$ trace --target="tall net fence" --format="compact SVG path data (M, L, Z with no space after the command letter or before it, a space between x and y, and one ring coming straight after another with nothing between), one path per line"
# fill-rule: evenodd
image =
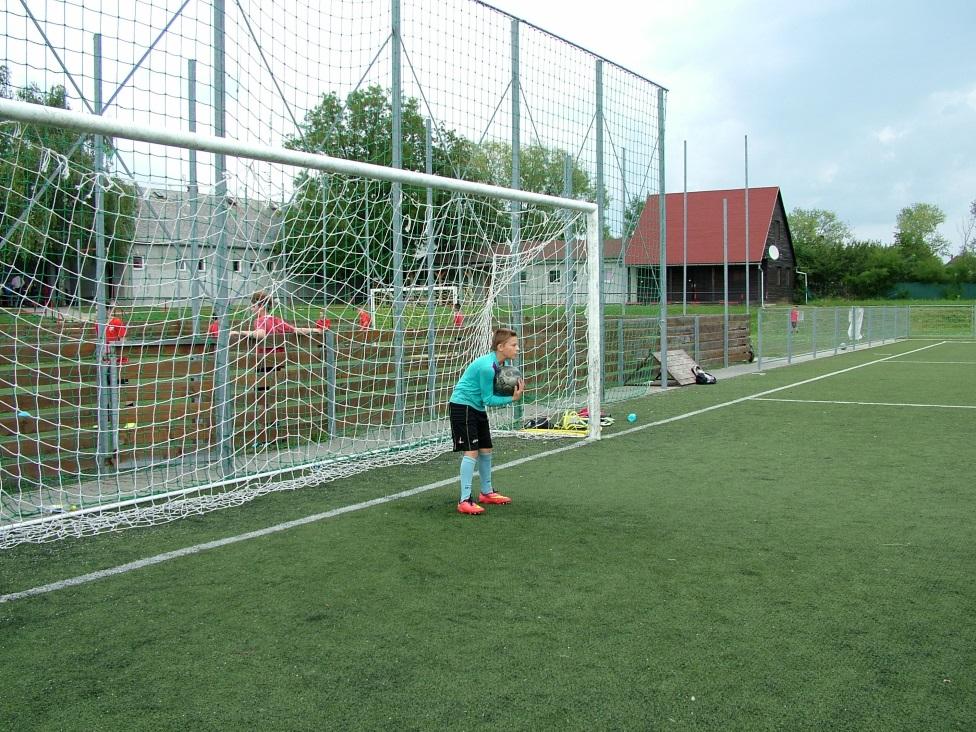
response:
M97 115L139 128L190 133L586 201L600 202L600 257L589 254L579 213L570 209L273 163L260 155L218 153L188 144L159 144L123 134L102 137L75 129L1 122L0 279L5 333L2 455L3 521L35 521L48 512L86 513L95 527L102 507L209 486L287 484L286 470L326 460L430 442L444 448L444 383L457 377L462 360L484 349L490 327L511 324L527 339L522 364L542 409L582 406L589 374L588 299L598 290L607 302L624 304L636 296L624 263L632 231L647 197L660 192L664 89L533 25L470 0L338 0L325 2L229 0L140 0L130 3L41 0L5 3L0 11L0 98ZM251 335L260 317L308 330L259 349ZM149 507L154 515L177 515L195 509L181 499ZM533 414L528 405L510 416L513 425ZM257 292L264 310L251 309Z

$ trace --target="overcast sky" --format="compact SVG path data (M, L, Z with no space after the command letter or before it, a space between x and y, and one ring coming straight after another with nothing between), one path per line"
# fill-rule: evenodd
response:
M976 193L976 3L971 0L809 0L793 3L768 0L686 0L682 2L607 0L489 0L490 4L544 28L668 87L667 152L667 189L673 192L683 189L682 142L688 140L688 190L741 187L744 180L744 134L749 136L749 184L780 186L788 212L796 207L832 209L858 236L890 243L898 211L916 202L938 205L947 217L942 229L954 252L960 247L960 230Z

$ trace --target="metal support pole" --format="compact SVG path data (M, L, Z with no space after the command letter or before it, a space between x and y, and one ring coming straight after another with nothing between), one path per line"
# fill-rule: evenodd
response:
M336 401L337 381L337 353L335 333L330 329L325 332L326 358L327 417L327 426L330 439L337 437Z
M575 253L573 243L573 233L569 227L570 217L569 211L564 211L565 221L563 234L564 248L564 281L567 327L567 394L573 394L576 390L576 340L575 327L576 323L575 294L576 283L575 272ZM573 163L570 155L566 154L564 160L564 171L563 196L569 198L572 194L572 181Z
M189 160L188 185L189 209L191 213L189 234L190 242L190 254L188 266L190 277L192 321L192 332L195 337L200 333L200 315L201 307L199 273L199 260L198 219L200 212L197 158L197 150L191 147L188 151ZM196 88L196 61L190 58L187 63L188 78L187 82L188 104L188 128L190 133L197 133Z
M512 173L511 186L515 189L521 189L520 155L521 149L520 140L521 124L520 51L520 21L516 18L511 19L511 39L512 149ZM524 337L523 329L523 308L521 288L521 269L518 270L510 286L513 328L520 338ZM520 225L521 203L512 200L511 205L512 253L518 257L521 250L521 232ZM514 416L516 421L521 421L523 414L523 405L521 401L514 404Z
M688 278L687 249L688 209L687 166L687 139L683 143L684 172L683 176L684 180L683 185L683 245L682 292L682 315L687 314L687 284Z
M392 257L393 279L393 359L395 386L394 401L393 438L395 442L403 441L406 397L405 389L404 352L405 326L403 292L402 184L395 181L392 185L392 230L393 246ZM392 168L402 169L402 62L400 0L391 0L391 16L392 22L391 47L392 107Z
M603 60L598 58L595 67L595 119L596 175L598 218L599 224L597 233L599 245L599 261L589 263L597 268L599 275L599 306L598 321L600 328L600 344L605 343L605 319L606 289L604 271L604 234L606 202L605 198L604 143L605 122L604 117ZM602 358L600 364L601 384L605 384L606 379L605 374L606 365L605 356L601 347Z
M835 306L834 311L834 336L833 341L834 351L834 355L837 355L838 351L839 341L839 308Z
M626 260L626 251L628 239L628 234L626 220L626 212L629 199L628 195L626 171L627 171L626 152L625 146L621 151L622 202L622 219L624 223L624 230L622 234L621 246L622 256L617 259L622 264L623 272L623 282L624 288L621 303L621 315L626 315L626 309L629 292L629 279L627 275Z
M663 89L658 89L658 142L657 147L658 159L659 221L659 263L660 293L660 319L661 389L667 389L668 375L668 349L667 336L668 332L667 311L667 243L666 214L665 161L665 93Z
M812 314L812 324L811 328L812 348L812 358L816 359L817 355L817 319L818 321L816 310Z
M436 335L435 322L434 291L435 282L434 275L434 258L433 191L432 187L426 186L425 228L427 242L426 255L427 285L428 290L427 297L428 330L427 345L428 367L427 390L427 398L429 402L429 413L432 420L436 418L439 405L435 395L437 373L435 355L435 339ZM425 171L429 174L433 173L432 150L432 121L428 117L425 121ZM458 332L458 340L462 336Z
M728 264L728 205L727 198L723 198L723 365L727 368L729 364L728 349L729 351L729 287Z
M694 317L694 357L696 362L700 359L700 316L696 315Z
M229 384L229 291L227 279L227 211L226 154L219 153L214 155L216 212L215 229L218 235L215 254L216 282L215 314L218 319L218 340L215 364L216 381L214 391L216 403L217 435L221 468L225 477L234 474L234 416L232 406L232 391ZM226 137L225 10L225 0L214 0L213 10L214 28L214 134L218 137Z
M749 226L749 193L748 164L748 135L745 135L744 144L745 176L744 201L745 229L745 297L746 313L750 314L750 249Z
M762 308L760 308L757 313L757 352L756 357L757 367L757 371L762 371L763 349L763 318L764 312Z
M622 387L625 385L624 380L625 361L624 354L624 319L620 317L617 321L617 380L618 386Z
M787 364L791 364L792 360L793 327L790 318L790 314L787 310L786 315L786 333L787 355Z
M106 338L108 316L107 307L105 222L104 217L104 195L102 180L105 171L104 148L104 137L98 133L94 137L94 167L96 175L94 189L94 219L96 254L96 293L95 297L98 341L96 352L98 375L98 430L96 463L99 469L104 467L106 458L113 454L111 435L113 431L111 367L112 349L108 344ZM102 67L101 34L94 34L94 91L93 108L96 115L102 114Z

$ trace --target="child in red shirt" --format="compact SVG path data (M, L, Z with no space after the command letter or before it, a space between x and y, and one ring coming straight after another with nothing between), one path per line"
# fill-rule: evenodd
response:
M369 312L365 308L359 309L358 317L358 321L359 325L362 330L369 330L371 326L372 322L371 316Z
M454 327L459 328L463 326L464 319L464 315L461 309L461 305L458 301L454 305L454 314L453 319Z
M322 309L320 318L316 322L316 328L320 331L327 331L331 329L331 319L327 316L327 312Z

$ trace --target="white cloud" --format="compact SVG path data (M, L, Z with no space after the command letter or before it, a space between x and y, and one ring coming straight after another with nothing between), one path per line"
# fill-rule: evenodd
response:
M891 126L886 126L874 133L875 138L883 145L888 145L905 136L906 132L905 130L898 130Z

